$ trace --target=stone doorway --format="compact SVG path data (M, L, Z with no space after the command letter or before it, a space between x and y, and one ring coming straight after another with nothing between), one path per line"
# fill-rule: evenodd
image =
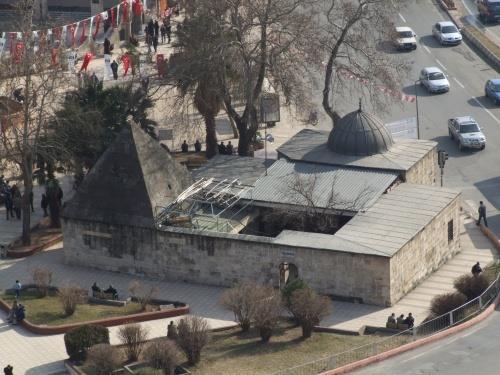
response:
M280 273L279 282L279 288L281 289L285 287L288 283L293 281L299 278L299 273L298 268L295 264L286 262L284 262L279 265L279 275Z

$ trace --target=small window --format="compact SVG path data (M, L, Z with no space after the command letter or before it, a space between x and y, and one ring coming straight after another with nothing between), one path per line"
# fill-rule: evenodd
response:
M454 238L454 233L453 220L450 220L448 223L448 242L451 242Z

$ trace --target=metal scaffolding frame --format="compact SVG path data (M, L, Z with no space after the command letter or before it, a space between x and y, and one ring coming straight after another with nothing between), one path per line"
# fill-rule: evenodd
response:
M243 210L249 206L252 201L249 193L254 186L242 184L238 179L230 180L227 179L203 178L194 183L180 194L175 200L165 207L156 207L155 222L157 228L160 229L164 226L174 226L177 224L187 224L192 228L204 230L212 230L226 232L230 231L233 227L230 222L236 218Z

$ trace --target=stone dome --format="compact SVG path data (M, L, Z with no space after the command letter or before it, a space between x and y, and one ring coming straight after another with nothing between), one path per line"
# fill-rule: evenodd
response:
M368 156L387 152L393 144L392 136L382 122L375 116L363 111L360 104L359 109L344 116L336 123L329 135L327 146L331 151L341 154L359 156Z

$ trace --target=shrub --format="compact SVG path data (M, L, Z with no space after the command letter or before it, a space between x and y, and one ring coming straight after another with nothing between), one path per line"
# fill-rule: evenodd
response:
M121 342L125 346L125 350L127 357L127 359L131 361L137 361L143 349L148 336L148 330L144 327L139 324L129 324L120 327L118 331L118 336Z
M105 344L109 344L109 330L105 327L93 325L84 325L67 332L64 336L64 340L67 354L69 355L70 359L77 360L81 360L85 359L87 351L94 345L103 343Z
M255 304L255 297L256 283L247 282L245 283L239 283L230 289L225 291L222 295L220 301L221 305L233 312L235 318L244 333L250 329L253 311Z
M208 325L205 319L195 316L188 316L180 320L178 326L178 332L177 343L179 347L185 354L188 360L189 365L193 365L199 362L201 355L201 351L208 341Z
M259 286L256 290L256 302L253 314L253 319L255 327L258 329L262 342L268 342L272 334L274 329L278 324L281 313L281 296L280 292L271 287L265 286Z
M484 274L480 274L477 276L467 275L469 274L461 276L454 281L454 286L457 291L465 295L469 301L477 297L485 291L489 285L488 279Z
M94 374L99 375L109 375L114 370L121 364L121 360L120 355L117 349L112 346L108 344L95 344L88 350L87 357L85 364L87 366L92 370Z
M68 316L72 315L76 310L77 305L85 302L85 298L88 293L76 284L66 284L58 289L58 297L63 309L65 314Z
M284 300L286 306L289 307L290 305L292 294L297 290L307 288L309 287L308 284L301 279L296 279L286 284L282 290L282 293Z
M447 313L454 309L459 307L467 302L467 298L463 293L457 292L445 293L447 294L438 295L433 298L431 302L431 306L430 310L434 316L439 316Z
M31 270L31 273L33 281L36 286L38 292L40 296L45 297L48 292L48 287L50 286L52 279L52 271L45 267L37 266Z
M314 326L319 324L322 318L329 314L331 305L329 297L320 296L313 290L309 288L295 290L292 294L290 302L290 309L293 314L302 328L302 337L307 338L311 336Z
M149 344L144 353L144 357L148 362L151 367L162 370L165 375L174 375L175 368L177 367L181 360L181 356L175 344L170 340L162 340L158 341L155 341Z
M150 304L151 300L156 296L159 290L157 286L152 286L148 288L144 286L141 282L137 280L133 280L129 285L128 291L129 291L131 295L135 297L141 306L142 310L146 310L147 305Z

